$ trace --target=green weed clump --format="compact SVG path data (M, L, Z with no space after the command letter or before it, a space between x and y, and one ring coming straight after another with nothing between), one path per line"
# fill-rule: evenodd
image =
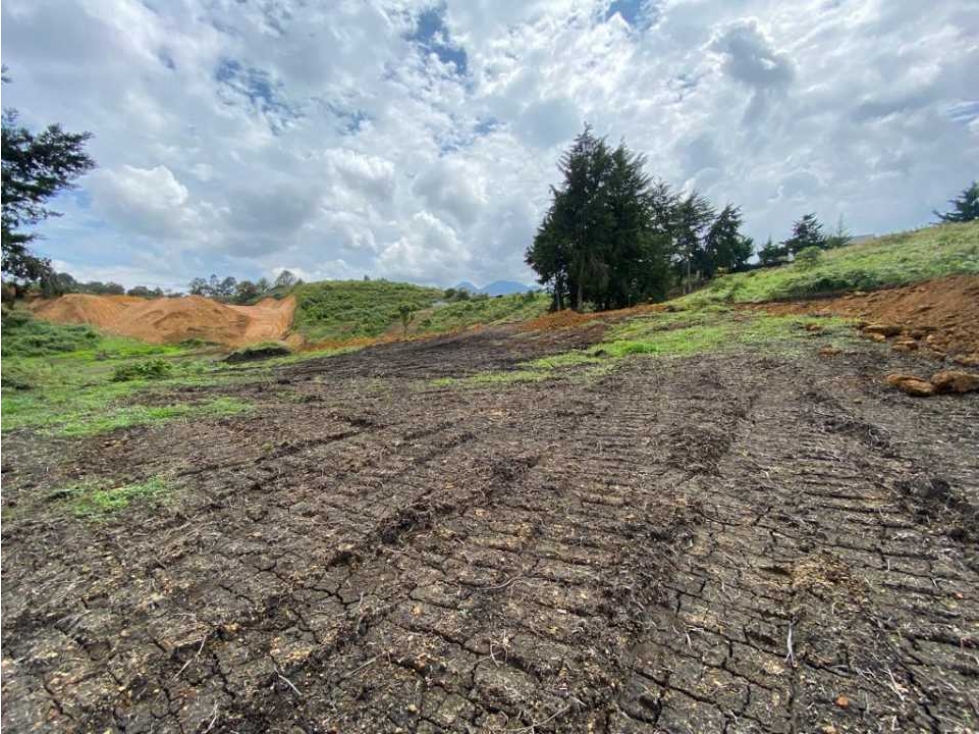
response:
M112 514L124 510L137 503L152 504L162 503L169 497L172 486L168 478L161 476L155 476L143 482L117 486L98 481L85 482L56 490L47 496L46 500L65 508L72 514L78 517L94 519L103 519Z
M173 372L173 364L162 359L156 359L147 361L119 365L114 368L111 380L115 382L122 382L134 380L160 380L171 376Z
M254 361L286 356L292 354L292 349L286 344L282 342L262 342L257 344L245 346L232 352L225 358L225 362L232 364Z

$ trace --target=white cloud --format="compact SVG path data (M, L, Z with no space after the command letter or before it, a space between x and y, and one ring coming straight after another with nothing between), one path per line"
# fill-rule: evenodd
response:
M258 278L284 266L316 278L379 275L442 283L531 277L522 258L557 177L556 157L586 119L601 133L647 155L649 172L680 186L698 186L718 203L741 203L750 235L783 237L793 218L812 210L830 223L843 213L854 231L886 231L919 225L979 171L979 103L973 78L979 65L979 7L951 0L928 3L842 0L775 4L760 0L662 0L631 26L620 13L606 19L608 0L471 1L440 6L427 0L322 3L144 2L137 0L6 0L2 6L6 63L15 82L4 86L4 104L19 108L27 125L62 122L68 130L92 130L91 152L101 167L60 203L67 216L46 223L40 249L91 278L102 272L152 283L181 283L212 272Z

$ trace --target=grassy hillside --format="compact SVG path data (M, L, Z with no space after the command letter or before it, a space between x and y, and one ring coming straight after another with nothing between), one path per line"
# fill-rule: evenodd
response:
M340 340L359 337L376 337L385 333L390 327L399 322L398 307L402 304L409 304L416 310L430 308L443 294L442 289L377 280L373 281L328 281L303 284L291 291L298 301L293 328L309 341Z
M803 298L851 290L870 290L901 285L954 274L979 274L979 223L945 225L891 235L823 253L816 263L808 267L800 263L724 276L716 279L704 289L677 300L678 304L694 307L711 303L759 302Z
M487 298L481 298L440 305L416 315L410 330L419 333L435 333L470 327L479 324L490 325L526 321L546 313L551 300L548 295L535 293Z

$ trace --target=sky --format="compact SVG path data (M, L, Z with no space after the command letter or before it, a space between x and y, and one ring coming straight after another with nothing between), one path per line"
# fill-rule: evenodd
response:
M556 161L584 125L647 156L647 171L681 190L698 189L719 206L729 202L742 206L747 235L784 240L794 219L811 210L832 227L841 217L855 235L918 228L979 173L979 3L974 0L613 0L474 0L440 3L405 0L3 0L1 54L13 82L3 85L2 102L33 128L59 121L68 130L94 133L88 148L99 167L56 203L65 216L46 222L35 248L76 277L181 289L195 276L273 277L286 268L308 280L373 277L441 285L509 279L534 282L522 258L560 177Z

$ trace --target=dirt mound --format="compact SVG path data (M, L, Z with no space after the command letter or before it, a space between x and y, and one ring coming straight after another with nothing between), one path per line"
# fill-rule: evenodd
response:
M198 296L149 300L136 297L71 294L55 299L36 303L32 309L39 318L60 323L88 323L110 333L137 338L152 343L177 343L190 339L198 339L230 346L241 346L258 342L284 338L291 325L296 304L292 297L279 301L269 298L253 306L231 306Z
M881 339L904 335L897 342L901 351L918 348L912 342L936 356L959 357L968 360L969 356L979 354L979 275L949 277L902 287L866 293L857 292L836 298L785 303L770 303L751 307L779 314L807 314L844 316L861 319L871 323L864 329L867 334L879 334Z

